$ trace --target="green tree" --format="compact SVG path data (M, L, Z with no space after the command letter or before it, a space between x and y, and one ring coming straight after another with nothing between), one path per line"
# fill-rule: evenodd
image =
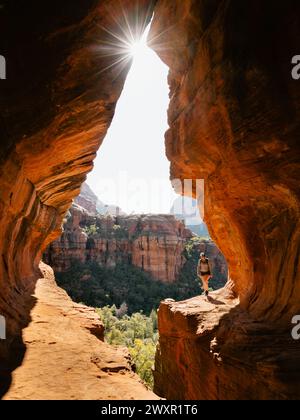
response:
M97 235L97 234L99 231L99 229L97 225L96 224L92 224L92 225L84 227L83 230L88 236L93 236Z
M96 309L105 327L105 339L109 344L116 345L127 346L133 362L136 368L136 371L141 378L149 387L153 387L153 383L152 368L154 363L156 347L158 340L158 330L153 326L157 325L157 315L153 309L151 316L147 316L139 312L135 313L130 316L126 314L119 318L115 316L118 311L117 306L107 307Z

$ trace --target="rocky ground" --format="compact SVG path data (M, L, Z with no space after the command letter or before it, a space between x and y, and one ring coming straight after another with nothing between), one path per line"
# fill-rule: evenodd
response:
M299 368L300 364L299 345L292 337L289 330L281 329L269 323L261 322L249 318L247 313L240 308L238 301L230 294L230 286L211 293L208 297L202 296L179 302L168 299L162 302L159 309L158 321L160 336L154 371L155 383L154 391L159 395L168 399L179 400L230 400L234 398L238 400L275 399L299 399Z
M23 340L26 347L25 357L21 366L14 371L11 387L3 399L9 400L54 399L78 400L87 399L97 400L132 399L145 399L150 400L159 398L142 384L137 375L132 372L126 349L112 347L98 339L103 337L103 327L94 311L84 306L73 303L64 291L55 284L52 270L44 264L40 264L44 276L38 280L35 291L35 297L37 301L31 312L31 322L23 331Z

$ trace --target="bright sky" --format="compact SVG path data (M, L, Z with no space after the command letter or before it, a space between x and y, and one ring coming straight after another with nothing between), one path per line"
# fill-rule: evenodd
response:
M153 51L147 45L147 38L150 28L150 24L140 41L130 46L130 53L133 58L133 63L120 98L117 105L113 121L95 160L93 172L89 174L87 182L102 202L109 205L117 205L128 214L133 213L169 213L176 199L175 214L183 211L188 215L199 217L197 206L189 199L185 199L184 210L180 204L183 200L178 200L178 195L174 193L169 177L169 170L170 164L165 155L164 134L168 128L167 117L167 111L169 103L168 68ZM192 224L196 224L194 218Z
M167 110L169 102L169 89L167 81L168 68L153 51L148 47L146 42L149 31L148 27L140 41L132 47L133 63L120 98L117 105L114 119L95 160L93 172L89 174L87 182L101 200L107 204L119 205L127 213L169 213L174 200L177 196L172 189L169 179L169 163L165 155L164 134L168 128L167 117Z

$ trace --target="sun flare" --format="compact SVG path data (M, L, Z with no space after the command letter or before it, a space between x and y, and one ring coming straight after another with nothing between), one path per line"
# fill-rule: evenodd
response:
M169 102L168 67L151 48L153 36L150 35L150 23L142 30L126 27L118 37L111 35L112 42L102 46L102 51L107 57L110 71L114 71L117 77L119 71L122 71L123 65L127 66L126 78L122 92L117 104L113 121L102 145L101 150L94 164L94 171L89 174L88 181L94 190L106 203L117 203L127 214L136 213L168 213L174 202L176 195L169 180L169 162L165 155L164 135L168 128L167 113ZM156 192L152 194L154 187ZM153 180L154 167L155 176Z
M129 55L134 59L137 59L143 57L149 48L147 43L147 39L149 34L150 29L150 25L147 26L145 30L139 38L135 38L133 39L129 42L128 51Z
M133 42L130 46L129 50L129 54L134 58L136 58L142 55L144 52L147 45L146 41L142 38L141 39Z
M110 61L109 65L100 70L102 72L114 68L119 68L120 72L130 61L142 61L147 53L150 49L147 43L147 39L150 31L150 22L148 25L135 30L128 25L127 29L124 27L120 27L120 34L115 33L103 27L102 29L106 32L110 40L102 41L97 49L99 53Z

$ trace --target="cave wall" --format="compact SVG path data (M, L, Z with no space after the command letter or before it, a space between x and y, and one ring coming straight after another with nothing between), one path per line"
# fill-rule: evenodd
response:
M141 31L151 18L153 2L146 0L88 0L76 2L69 0L62 2L55 0L41 2L36 0L22 1L1 1L0 18L0 50L7 62L7 79L0 82L0 118L1 140L0 163L0 215L1 219L0 240L0 313L5 316L7 323L7 340L1 342L0 356L4 353L27 321L29 311L25 297L32 292L42 250L60 234L62 220L74 197L79 194L81 184L93 165L93 160L113 117L116 103L121 93L130 64L130 59L112 68L112 63L121 58L118 52L113 55L107 51L116 40L110 33L124 36L122 29L128 24Z
M171 100L168 115L170 128L166 134L166 151L171 164L171 179L205 179L205 220L211 236L226 258L229 267L230 279L223 290L211 294L207 299L199 297L183 302L161 302L158 318L160 335L154 373L156 394L170 399L300 399L300 373L299 342L291 338L292 317L300 312L299 220L300 128L300 83L292 78L292 58L299 50L300 3L296 1L240 0L158 0L150 36L152 46L170 68L169 80Z
M171 99L168 116L170 128L166 135L167 155L171 163L171 179L205 179L205 219L211 235L228 262L232 283L243 308L247 309L256 319L266 319L286 324L300 310L299 213L299 185L300 83L291 78L292 58L299 50L300 4L293 0L275 2L267 0L196 0L176 1L160 0L157 4L150 36L152 46L170 68L169 82Z
M298 53L300 5L297 0L274 1L268 0L158 0L151 31L153 47L170 68L171 102L169 112L170 129L166 136L167 155L171 162L171 177L176 178L205 178L205 219L212 237L227 259L232 280L229 284L239 296L241 308L256 321L281 324L281 328L289 328L291 316L300 312L299 251L299 115L300 83L291 78L291 57ZM120 23L125 24L124 9L133 23L139 11L137 21L149 21L154 2L145 0L88 0L77 2L66 0L63 5L58 0L46 1L3 0L0 12L0 52L7 60L7 79L0 81L1 178L0 191L1 228L0 233L0 311L7 319L8 340L1 342L0 355L27 320L26 291L31 292L42 250L59 234L62 219L73 197L77 195L110 123L130 64L122 68L114 67L104 72L114 57L104 54L97 43L113 41L104 27L120 33ZM181 371L172 363L178 384L182 379ZM196 351L195 363L204 362ZM217 384L212 396L219 398ZM235 387L226 395L233 397L236 391ZM181 345L182 365L186 355ZM166 380L173 379L161 368ZM286 386L279 390L284 395ZM230 375L236 374L233 366Z

